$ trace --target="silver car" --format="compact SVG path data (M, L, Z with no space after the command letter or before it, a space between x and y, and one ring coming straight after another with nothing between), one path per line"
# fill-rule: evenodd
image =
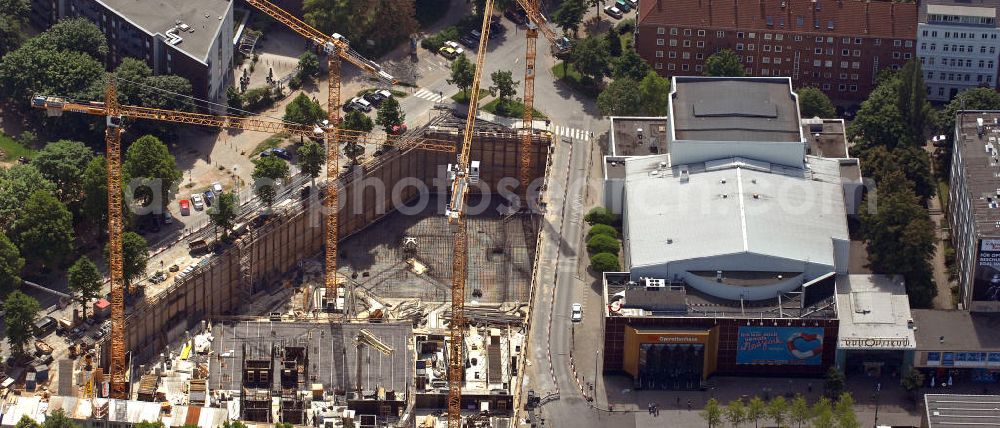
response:
M571 321L578 322L582 321L582 305L579 303L573 303L572 306L571 317Z

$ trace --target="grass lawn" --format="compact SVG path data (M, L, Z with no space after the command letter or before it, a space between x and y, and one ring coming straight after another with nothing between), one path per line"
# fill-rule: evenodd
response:
M948 208L949 187L946 181L941 180L937 182L937 189L940 206L943 211L947 212Z
M551 68L551 70L557 79L564 80L574 84L578 84L582 78L581 74L577 72L572 64L568 64L564 67L564 62L559 62Z
M497 115L519 119L523 117L524 105L518 101L510 101L505 112L501 113L497 113L497 107L501 100L497 98L480 108L483 110ZM535 109L533 109L533 118L541 120L547 119L547 116Z
M287 137L288 139L288 134L284 133L278 133L269 137L260 143L250 152L248 156L253 157L268 149L277 148Z
M0 160L9 161L16 161L20 156L24 156L30 159L36 151L22 145L6 134L0 133L0 151L3 151L0 155Z
M460 91L451 97L451 99L457 103L462 104L469 104L469 97L467 96L465 91ZM489 91L485 89L480 89L479 96L480 100L489 95Z

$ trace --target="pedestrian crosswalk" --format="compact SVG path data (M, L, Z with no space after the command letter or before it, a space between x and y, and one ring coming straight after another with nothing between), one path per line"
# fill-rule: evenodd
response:
M439 92L435 92L422 88L413 94L413 95L418 98L429 100L433 102L439 102L443 101L445 97L442 96Z
M569 127L557 125L553 125L551 129L554 134L564 137L569 138L585 141L589 141L591 136L590 132L585 130Z

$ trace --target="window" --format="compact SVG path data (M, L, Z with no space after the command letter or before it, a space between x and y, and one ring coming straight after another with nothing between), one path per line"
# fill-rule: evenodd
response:
M701 29L697 31L697 35L700 37L705 37L706 33L706 31Z
M902 46L902 41L900 40L893 40L893 45L894 47L898 47Z
M736 46L736 50L738 51L742 51L744 48L744 44L742 43L737 43Z
M699 64L700 65L695 65L695 71L698 72L702 72L703 70L703 66Z
M770 74L770 70L765 68L761 70L761 75L764 76L769 76Z
M932 51L936 50L936 45L935 43L931 43L930 48L931 52Z
M845 73L840 73L839 75L839 79L844 80L848 79L847 78L847 74Z
M942 50L946 52L950 51L949 50L949 46L951 45L945 44L942 46Z
M978 66L979 68L983 68L985 65L985 60L979 60Z
M990 69L994 68L994 62L995 61L991 60L987 63L988 65L987 69L988 68Z
M827 37L826 40L826 42L831 44L834 43L833 37Z
M855 80L855 81L859 79L859 75L855 73L852 73L850 76L851 80Z
M670 46L675 47L678 45L677 40L678 39L670 39L669 44Z
M823 53L823 49L821 48L815 48L814 53L817 55L822 55Z
M826 50L826 54L829 55L834 55L834 49L832 48L827 48Z
M764 34L764 40L772 40L772 35L771 33L768 33Z
M934 65L935 63L935 58L933 57L929 57L929 65Z
M911 59L912 55L913 54L908 53L904 53L903 55L903 59Z
M922 36L926 37L928 36L928 32L927 30L923 30L922 32Z
M670 70L675 70L676 66L674 63L668 63L667 65L667 69Z
M824 64L825 67L830 68L833 66L833 61L831 60L826 60Z
M829 90L831 89L831 85L827 83L823 83L825 84L822 84L822 90Z
M877 46L881 46L881 39L874 39L874 45Z
M851 38L849 37L843 37L842 40L842 44L850 44L851 42Z
M692 30L690 29L684 29L683 33L685 37L686 36L691 36L692 34Z
M944 35L945 38L950 38L951 34L950 32L945 32Z
M780 57L774 57L773 60L773 64L777 65L781 64L781 60L782 61Z
M858 45L862 44L862 38L855 38L854 40L854 44L858 44Z
M683 40L683 47L690 47L691 45L691 41L689 40Z
M770 52L771 50L771 45L763 45L763 47L762 48L764 52Z
M966 82L970 81L971 75L969 74L965 74L964 79Z
M662 58L664 55L662 50L658 50L656 51L655 52L655 57L658 58Z
M989 53L991 54L995 53L995 46L990 46L989 49Z
M860 69L860 62L859 62L856 61L851 63L851 68L854 69Z
M803 36L797 35L795 36L794 37L794 41L799 42L803 41Z
M977 75L977 82L982 82L983 80L983 75Z
M756 34L755 32L752 32L748 33L748 38L750 39L754 39L756 38Z
M659 46L663 46L665 43L664 39L660 38L658 38L656 42L657 45Z
M665 28L663 27L658 27L657 30L657 34L661 35L664 34L665 34Z
M958 45L959 51L960 52L965 52L965 46L961 45L959 47Z
M823 43L824 39L823 37L819 36L818 35L815 39L815 42L818 43Z
M927 79L930 80L934 79L934 73L933 71L929 71L927 75Z
M932 31L932 37L937 37L938 35L937 31Z
M744 33L742 32L737 32L737 38L739 39L743 39L744 37Z
M939 87L938 90L938 96L943 96L944 94L944 89L943 87Z
M685 63L686 64L682 64L681 67L682 71L688 71L689 69L689 65Z
M782 41L783 39L783 34L776 34L775 36L775 40L778 41Z
M908 48L913 47L913 41L911 40L907 40L906 42L905 40L904 46Z
M749 55L747 55L745 61L747 63L753 63L754 61L754 57Z
M775 46L774 47L774 52L778 53L782 52L782 46L778 45L777 45Z
M750 51L754 51L755 49L755 44L752 43L747 45L747 49Z
M840 61L839 68L845 68L845 70L848 66L848 62L846 61Z
M725 36L725 31L717 31L716 35L718 39L719 38L724 38Z
M770 62L770 57L768 57L764 56L766 57L762 57L761 62L765 64L769 64Z
M654 68L658 70L662 69L662 63L658 62L656 62Z
M847 87L847 85L845 84L839 84L838 87L838 91L846 91Z
M752 68L748 68L750 67L746 68L745 69L745 75L748 76L752 76L753 74Z
M967 59L966 61L966 65L964 66L971 68L972 66L972 61L971 59Z
M821 65L821 60L814 60L813 62L813 66L816 67L820 67Z
M850 54L850 50L848 49L844 49L843 48L841 56L849 56Z
M704 58L704 54L702 53L696 53L696 59L698 59L700 60Z
M927 48L927 44L926 42L922 42L920 46L920 50L926 50Z
M861 51L859 50L853 50L853 56L856 57L860 57L861 55Z
M671 28L670 30L670 34L675 36L678 35L678 29L676 28Z
M690 53L688 52L682 52L682 59L688 60L689 58L690 60Z
M849 88L850 92L857 92L858 88L858 86L854 84L850 85L849 84Z
M894 50L893 54L892 54L894 59L899 59L901 56L899 52L895 52Z
M677 57L677 53L674 51L669 51L668 53L668 57L671 58L675 58Z
M986 46L981 46L980 49L980 53L982 54L986 53L986 48L987 50Z
M705 42L703 41L696 41L698 42L696 44L698 48L704 48L705 46Z

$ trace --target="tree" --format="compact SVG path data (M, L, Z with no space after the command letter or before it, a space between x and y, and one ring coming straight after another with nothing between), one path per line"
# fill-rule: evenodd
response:
M614 60L612 76L616 79L627 77L637 82L643 80L652 70L648 63L633 49L627 49L619 56Z
M0 168L0 183L4 184L0 188L0 230L9 231L15 221L21 214L24 203L32 193L39 191L54 194L56 190L55 185L44 177L34 165L15 165L6 169Z
M572 31L575 36L586 10L587 6L584 0L563 0L557 9L552 15L553 21L559 27L566 33Z
M596 224L591 227L586 236L588 240L594 236L600 235L604 235L609 236L615 239L619 238L618 237L618 232L615 228L605 224Z
M707 401L705 408L700 413L701 417L707 422L709 428L714 428L721 424L722 420L722 411L716 398L712 398Z
M620 271L620 266L618 258L615 254L609 253L598 253L591 256L591 269L599 273L611 271Z
M827 371L824 382L824 390L827 396L832 397L838 397L845 387L845 378L843 373L835 367L831 366Z
M27 147L33 147L38 141L37 134L29 130L23 130L17 138L18 142Z
M394 97L390 97L383 101L382 105L378 108L375 122L381 126L382 126L386 133L391 135L394 131L394 128L403 125L405 121L405 114L400 107L398 100Z
M300 169L311 177L312 187L315 188L315 178L319 176L326 159L326 155L324 147L316 141L310 139L297 149Z
M15 428L42 428L39 424L28 416L24 415L15 425Z
M43 424L43 428L81 428L73 420L66 416L63 410L59 409L50 413L45 419Z
M837 428L861 428L854 409L854 401L850 393L845 392L840 394L834 408L834 412L837 422Z
M218 195L217 200L208 211L208 215L215 226L223 229L223 238L226 238L232 228L238 213L238 207L236 194L232 192L224 192Z
M475 70L476 66L463 55L459 55L451 65L451 70L450 79L448 79L446 83L454 85L464 92L462 93L468 96L468 90L472 85L475 75Z
M182 175L176 164L175 158L169 151L166 145L153 135L145 135L132 143L126 152L122 168L122 173L127 196L131 196L143 206L149 206L155 203L151 208L160 212L166 209L175 186L180 182ZM158 194L153 193L159 190Z
M100 296L103 281L103 277L98 270L96 265L86 256L82 256L67 270L68 284L68 289L77 296L77 300L81 305L83 316L86 319L87 307L87 302Z
M283 119L286 121L307 125L312 125L320 122L326 118L327 114L319 104L311 99L303 93L299 93L290 103L286 105L285 112Z
M787 417L788 409L788 404L784 397L779 395L772 399L768 404L766 410L767 417L773 421L778 428L782 427Z
M370 117L360 111L354 110L347 114L341 124L341 128L346 130L367 133L371 132L374 128L374 124ZM365 153L365 147L356 141L362 137L355 133L343 136L345 144L343 151L345 156L351 159L353 165L359 164L360 157Z
M275 180L281 179L287 177L289 173L289 168L287 163L283 160L273 156L259 158L253 161L255 168L251 176L255 181L255 193L270 207L273 203L277 193L275 186Z
M813 87L804 87L796 90L798 97L800 111L801 117L806 118L818 117L823 118L832 118L836 117L836 109L826 94L817 88Z
M706 76L721 77L744 77L745 71L736 53L728 48L721 51L710 55L705 61L704 73Z
M302 4L304 21L326 34L337 32L351 40L365 41L370 40L373 46L369 47L367 43L352 43L352 47L361 51L376 49L384 49L406 39L409 35L417 32L419 25L415 17L414 0L377 0L355 1L325 0L305 0Z
M616 28L612 27L609 27L606 36L606 42L608 46L609 51L609 55L613 57L619 57L622 53L621 40L620 35Z
M491 74L491 79L493 83L489 88L491 95L498 97L500 100L500 106L507 106L512 98L517 94L516 87L520 82L513 81L512 76L512 72L508 70L509 71L496 71ZM566 0L569 1L578 1L576 0Z
M755 428L759 427L759 422L766 414L767 407L765 402L758 396L754 396L746 407L746 411L747 421L753 421Z
M924 133L927 124L925 123L931 108L926 98L927 87L924 82L921 66L919 60L909 60L898 73L899 79L899 88L897 105L904 120L905 132L910 138L912 144L921 145L925 142Z
M921 371L913 367L912 366L901 379L901 385L913 398L913 394L922 387L925 381L925 377Z
M0 234L0 298L19 288L22 282L21 273L25 263L18 248L14 244L5 234Z
M87 164L83 172L82 179L82 190L83 194L81 210L82 217L96 227L99 236L103 226L107 221L107 168L106 159L102 156L94 156Z
M130 285L145 275L149 259L148 243L142 236L134 232L129 231L122 234L122 249L123 277L125 286L127 291ZM109 259L109 245L105 245L105 260Z
M118 80L118 98L121 103L174 110L191 111L195 108L192 102L188 97L193 94L193 87L187 79L176 75L155 75L146 62L135 58L124 58L121 63L115 70L115 75ZM105 84L102 80L95 80L89 91L88 99L103 99Z
M789 418L791 422L795 423L797 428L802 428L802 426L810 417L810 409L808 404L803 396L799 394L797 394L790 404L789 411Z
M971 88L960 93L940 111L937 132L946 136L948 142L937 157L938 161L936 168L937 175L948 178L950 171L951 154L954 137L955 121L959 110L1000 110L1000 93L991 88Z
M35 318L40 310L39 303L33 298L19 291L15 291L6 296L4 308L7 339L12 351L16 355L23 355L25 346L33 335Z
M93 151L80 142L67 140L60 140L49 144L39 151L32 160L32 163L45 178L56 185L56 193L62 203L69 203L78 200L82 195L83 174L88 164L93 157Z
M591 225L600 224L610 225L612 226L616 223L618 219L616 215L606 208L602 207L594 207L584 217L585 222Z
M135 428L164 428L165 426L163 422L159 421L152 422L148 421L142 421L132 426Z
M599 37L589 37L576 42L569 54L570 61L576 70L584 76L599 84L602 78L608 74L610 66L610 56L604 39Z
M239 421L230 421L228 420L223 422L222 427L225 428L247 428L247 427L243 422Z
M52 267L62 262L72 252L74 236L72 224L72 216L64 205L60 202L50 193L43 191L35 191L24 202L19 216L14 222L12 229L12 238L24 254L30 254L41 266Z
M104 74L103 62L108 50L107 42L102 32L88 20L81 18L62 20L44 32L26 42L0 59L0 88L4 94L14 99L25 99L37 93L45 94L76 95L90 86L92 82L101 78Z
M601 91L597 99L597 104L602 115L609 116L634 116L642 114L643 94L637 82L627 77L622 77L614 80Z
M641 110L643 114L651 116L666 116L670 94L670 80L661 76L654 71L649 71L639 83L640 92L642 96Z
M28 15L30 11L30 5L28 0L0 0L0 52L10 52L23 42L25 34L21 28L26 24Z
M618 240L606 235L596 235L587 240L587 251L593 254L604 253L618 254L620 248L620 244Z
M727 406L724 410L725 417L733 427L737 427L746 421L746 409L741 400L734 400L729 402Z
M320 70L320 64L317 55L311 51L307 51L298 57L298 76L304 81L317 75Z
M886 180L887 175L896 172L902 173L912 184L913 190L919 198L919 203L924 206L937 190L937 183L932 176L930 168L930 160L925 150L921 147L906 145L889 149L883 146L874 146L860 152L858 157L861 158L862 172L865 177L872 177L878 184Z
M884 146L890 150L898 145L907 145L913 143L904 124L904 118L897 104L900 81L896 76L888 77L873 90L862 104L854 119L848 127L847 132L849 139L856 142L860 147ZM916 144L923 144L922 140Z
M232 86L226 89L227 104L228 110L242 110L244 107L244 102L243 95L236 87Z
M836 426L835 421L835 416L830 401L827 397L823 397L814 404L812 409L813 421L812 428L833 428Z

